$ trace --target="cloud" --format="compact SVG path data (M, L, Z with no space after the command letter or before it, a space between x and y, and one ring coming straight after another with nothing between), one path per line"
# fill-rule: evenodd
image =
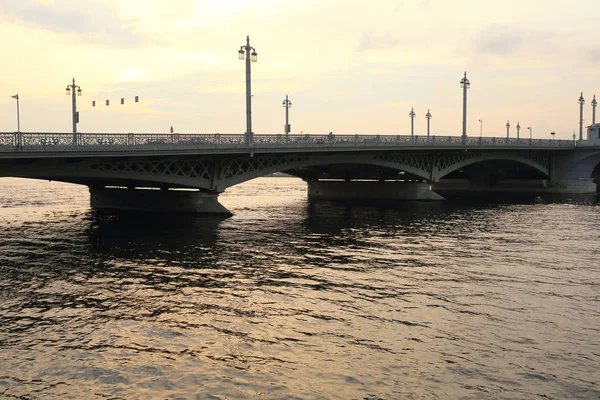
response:
M57 0L53 2L38 0L9 0L4 2L0 11L0 19L7 19L16 23L49 31L59 34L65 34L74 35L82 42L122 48L131 48L141 45L146 39L132 26L132 21L124 20L119 17L119 10L116 5L89 0L79 0L75 1L63 0Z
M494 24L483 30L478 36L475 42L475 46L479 53L497 55L504 55L511 54L519 50L523 42L524 37L523 33L516 29L505 25L498 25Z
M590 61L595 63L600 61L600 48L592 48L594 49L590 49L584 50L585 54L585 58Z
M396 48L400 44L400 40L394 36L389 32L382 35L376 35L371 31L365 31L361 36L358 47L358 51L364 51L386 49L392 49Z

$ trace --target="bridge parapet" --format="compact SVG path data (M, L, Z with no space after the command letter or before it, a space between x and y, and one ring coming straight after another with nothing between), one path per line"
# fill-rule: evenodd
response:
M261 149L277 148L282 149L355 148L399 147L454 148L474 147L483 148L558 148L565 149L580 147L600 146L600 140L575 141L569 140L500 138L492 137L468 137L465 144L460 136L369 135L299 134L294 135L276 134L255 134L253 143L247 145L244 134L148 134L120 133L0 133L0 152L34 151L39 152L115 151L124 150L172 150L207 149L234 149L238 148Z

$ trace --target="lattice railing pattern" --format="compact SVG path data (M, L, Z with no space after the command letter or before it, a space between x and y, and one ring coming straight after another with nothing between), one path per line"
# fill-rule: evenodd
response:
M222 174L222 179L227 179L252 172L268 169L275 167L280 167L285 165L296 166L300 163L305 162L309 160L309 156L303 155L284 155L282 156L266 156L248 157L228 159L223 163Z
M245 134L230 134L218 133L214 134L114 133L75 133L27 132L20 133L10 132L0 132L0 152L34 151L39 152L67 152L100 151L112 152L138 150L142 151L157 150L171 151L195 149L278 148L309 149L334 148L338 149L353 148L415 147L440 148L496 148L500 147L521 148L567 148L600 146L600 140L584 140L575 142L571 140L527 139L482 137L469 137L465 140L460 136L363 135L315 134L255 134L249 144Z
M10 134L0 134L0 147L4 146L12 149L16 147L18 142L18 134L16 133L12 133Z
M429 154L419 153L415 154L407 153L388 153L374 156L374 159L395 164L408 166L414 168L421 170L425 172L430 172L433 165L433 154Z
M474 152L457 152L455 153L445 154L440 156L437 160L437 169L441 171L453 165L463 161L475 158L478 158L482 156L482 153Z
M543 170L548 171L550 170L550 159L548 155L544 154L526 153L528 154L519 154L521 157L527 159L540 166Z
M212 175L213 165L213 160L161 160L159 161L149 160L143 161L126 161L94 163L90 165L91 169L103 171L124 172L128 172L148 174L153 174L167 176L177 176L191 178L210 180Z
M479 158L485 161L486 157L486 154L479 152L454 152L456 153L442 154L437 160L437 167L438 171L442 171L454 165L467 160ZM543 171L549 171L550 161L549 156L545 154L527 153L518 153L515 155L505 154L499 157L501 158L514 159L514 158L519 159L520 158L525 159L537 165ZM494 158L498 158L498 154L488 153L487 156L494 156Z

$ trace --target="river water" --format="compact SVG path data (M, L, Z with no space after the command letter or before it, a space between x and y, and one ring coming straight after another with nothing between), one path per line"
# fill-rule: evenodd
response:
M533 198L515 203L407 203L373 206L307 201L305 183L292 178L261 178L229 189L219 200L235 214L230 219L123 214L99 214L89 209L87 188L60 183L0 178L0 398L37 399L516 399L600 399L600 203L593 197L553 200Z

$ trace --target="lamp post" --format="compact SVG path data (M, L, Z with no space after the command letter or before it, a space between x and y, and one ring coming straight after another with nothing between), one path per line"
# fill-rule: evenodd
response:
M16 98L17 114L17 121L18 125L17 136L17 147L20 149L22 146L21 134L20 127L20 119L19 100L19 95L17 94L13 96L10 96L15 100Z
M17 132L20 133L20 118L19 101L19 95L17 94L13 96L10 96L14 99L16 99L17 110L17 114L18 130Z
M411 119L411 136L414 136L414 118L416 115L416 114L411 106L411 112L410 110L409 116Z
M429 108L428 111L425 116L427 120L427 136L429 139L430 135L430 121L432 117L432 113L431 115Z
M247 37L246 45L240 47L240 49L238 52L240 60L246 60L246 132L246 140L247 144L251 144L253 141L251 110L251 62L257 62L257 54L255 49L250 46L249 35Z
M289 110L292 106L292 102L288 99L288 95L286 95L286 97L282 104L285 109L286 109L285 114L285 122L284 131L287 137L287 134L288 136L291 130L291 127L289 123Z
M529 126L527 129L529 130L530 138L529 137L531 143L532 137L532 127Z
M521 139L520 138L520 123L518 122L516 127L517 131L517 140Z
M464 145L466 145L467 141L466 119L467 113L467 91L470 87L470 83L467 77L466 71L465 71L463 79L461 79L460 83L463 90L463 110L462 133L462 140Z
M579 140L583 140L583 106L585 102L582 92L581 91L581 95L579 99L578 98L578 102L580 106L580 118L579 123L580 127L579 132Z
M482 130L483 120L481 119L479 119L480 125L480 138L482 138Z
M551 134L552 138L553 142L554 141L555 133L553 130L550 134Z
M506 125L507 133L507 139L509 138L510 126L510 124L508 120L507 121Z
M73 78L71 85L67 85L66 90L66 95L72 95L72 114L73 136L73 145L76 145L77 141L76 132L77 134L77 123L79 122L79 118L76 105L76 96L82 96L82 90L79 86L75 84L75 79Z
M592 107L592 125L595 124L596 109L597 103L595 96L595 94L591 103Z

